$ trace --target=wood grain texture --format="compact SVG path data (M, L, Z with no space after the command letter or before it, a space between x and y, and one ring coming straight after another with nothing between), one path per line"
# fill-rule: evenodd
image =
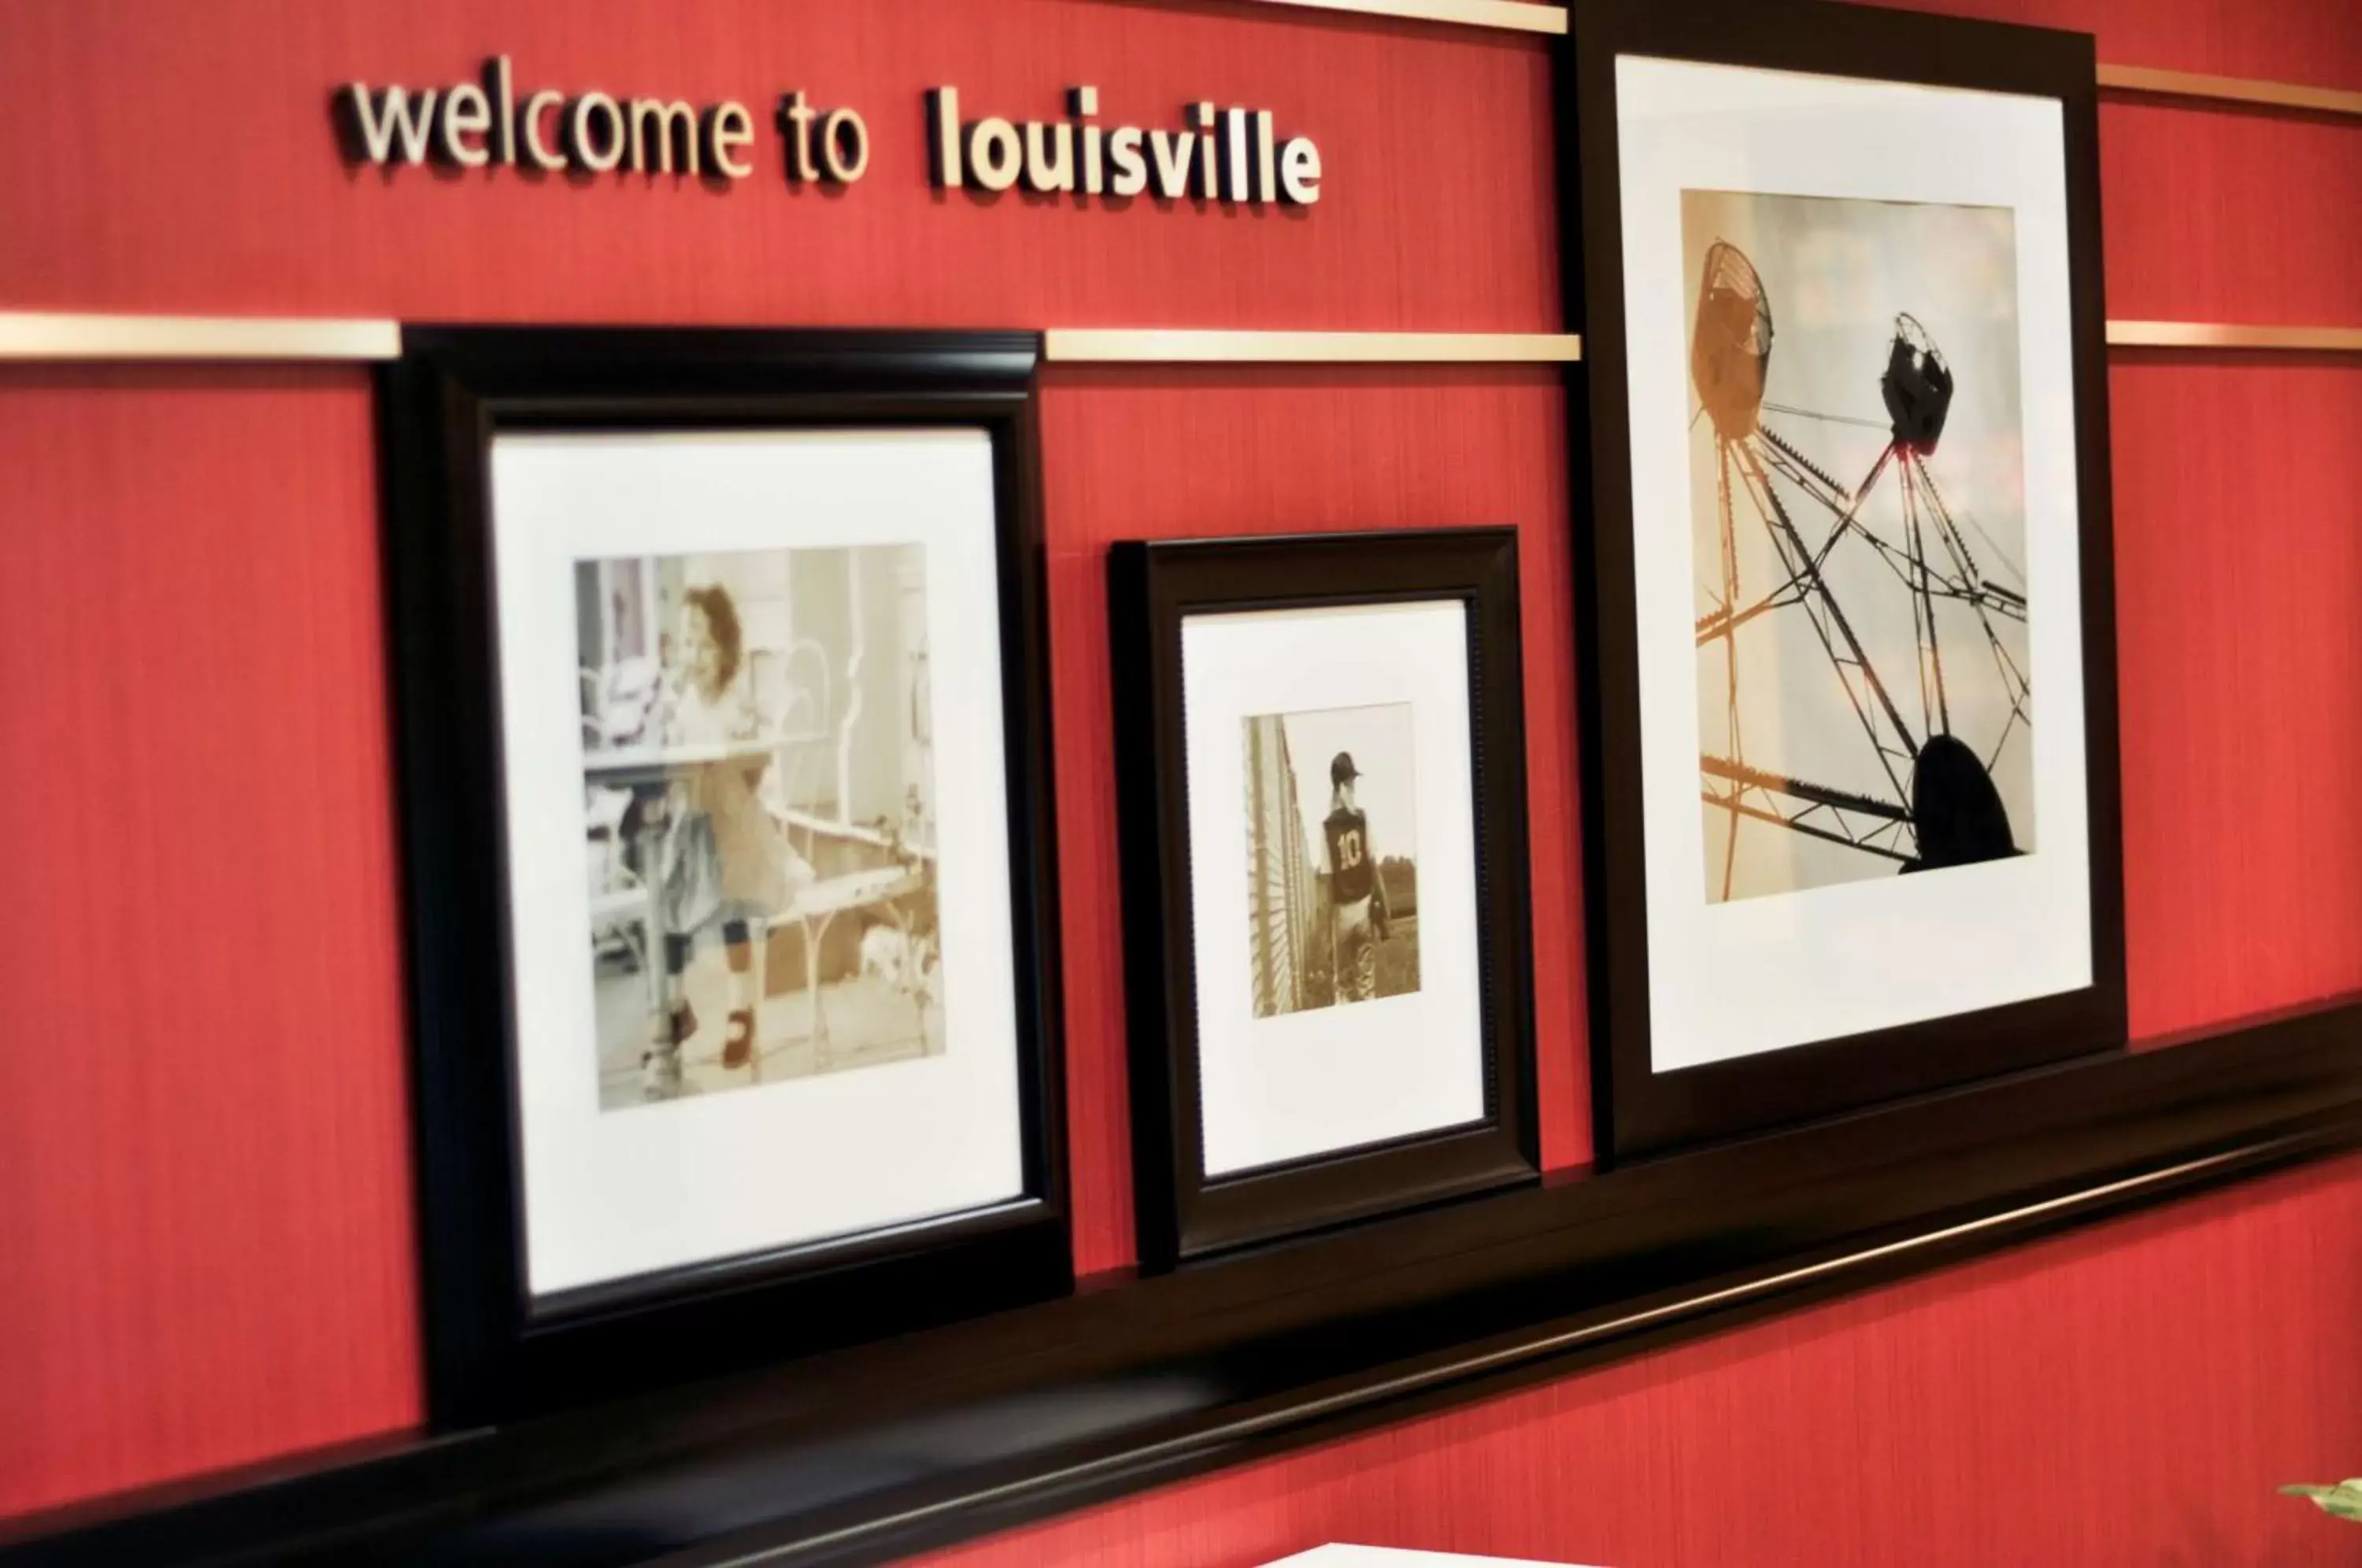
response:
M9 566L0 588L0 748L9 762L13 831L0 917L0 1143L14 1189L0 1216L0 1513L410 1424L419 1415L401 1002L368 381L358 370L0 370L0 462Z
M1133 1251L1105 571L1107 544L1117 539L1488 525L1518 527L1524 615L1537 1032L1544 1167L1560 1168L1589 1158L1587 1102L1584 1095L1579 908L1563 442L1563 397L1554 370L1334 368L1297 370L1054 369L1046 374L1043 422L1066 977L1070 1157L1075 1176L1077 1269L1085 1273L1131 1263Z
M1645 1568L1809 1563L1820 1568L2169 1564L2198 1568L2362 1563L2356 1532L2272 1491L2281 1481L2345 1474L2362 1449L2362 1366L2323 1350L2348 1340L2362 1306L2362 1162L2348 1161L2188 1203L1555 1384L1139 1497L921 1561L937 1568L1244 1568L1329 1540Z
M2349 359L2161 353L2120 354L2111 372L2122 671L2120 682L2131 1020L2135 1038L2158 1036L2362 988L2362 818L2354 809L2353 784L2362 768L2362 364Z
M0 194L0 306L392 315L415 320L1021 326L1073 326L1556 331L1558 319L1548 46L1539 37L1347 17L1284 6L1218 12L1074 0L713 0L689 7L651 0L239 0L235 11L124 0L0 0L0 144L55 149L17 162ZM494 51L512 55L519 86L744 101L757 124L753 177L721 193L671 177L524 180L516 171L348 172L331 131L330 91L350 80L425 88L470 77ZM1070 84L1098 85L1104 123L1179 128L1181 105L1202 100L1273 108L1282 134L1313 136L1324 163L1321 202L1308 210L935 193L928 183L923 89L956 84L966 117L1057 118ZM872 130L870 171L843 192L789 184L771 116L777 95L801 88L822 107L855 106Z

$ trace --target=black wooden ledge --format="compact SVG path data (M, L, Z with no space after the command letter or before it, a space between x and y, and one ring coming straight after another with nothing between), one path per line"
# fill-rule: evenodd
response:
M812 1564L880 1561L1521 1385L1965 1258L2210 1185L2362 1145L2362 1006L2345 1004L2270 1020L2153 1054L2106 1055L1794 1131L1356 1227L1149 1278L1093 1279L1073 1297L718 1382L494 1430L386 1440L19 1520L0 1529L0 1564Z

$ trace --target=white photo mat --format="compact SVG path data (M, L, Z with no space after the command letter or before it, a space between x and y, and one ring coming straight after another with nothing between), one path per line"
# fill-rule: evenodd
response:
M1485 1042L1477 921L1467 608L1451 602L1187 615L1181 629L1202 1148L1208 1178L1480 1121L1485 1113ZM1256 1019L1251 1002L1244 720L1250 716L1408 703L1414 711L1419 987L1415 993ZM1296 763L1326 770L1326 756Z
M1624 56L1616 64L1634 534L1652 1066L1660 1073L2079 989L2092 983L2069 238L2062 109L2055 100ZM1700 734L1690 507L1688 332L1695 282L1683 269L1682 192L1688 189L1998 206L2014 213L2021 355L2035 793L2039 848L2017 858L1709 906L1701 885Z
M1023 1180L993 455L983 431L780 431L776 432L502 435L492 440L491 472L515 1055L527 1288L535 1297L679 1267L944 1216L1021 1196ZM925 547L946 1035L944 1055L602 1115L594 1064L593 980L581 831L583 764L574 588L576 561L624 556L903 544Z

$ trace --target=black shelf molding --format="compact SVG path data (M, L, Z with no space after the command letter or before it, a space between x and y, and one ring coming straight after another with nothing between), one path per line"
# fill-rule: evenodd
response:
M396 1439L16 1521L0 1564L301 1563L811 1564L880 1561L1540 1379L1959 1260L2209 1185L2362 1145L2362 1007L2347 1002L2257 1022L2168 1050L2077 1061L1852 1117L1325 1233L1143 1278L1088 1281L1072 1297L698 1386L439 1438Z

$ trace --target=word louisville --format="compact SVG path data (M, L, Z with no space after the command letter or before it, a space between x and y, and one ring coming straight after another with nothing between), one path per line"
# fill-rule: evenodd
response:
M348 83L333 95L340 141L348 162L386 168L430 163L455 169L512 166L532 174L688 176L723 186L754 174L755 116L744 103L726 99L698 107L684 100L518 88L509 56L488 59L478 79L423 89ZM1019 188L1039 194L1311 205L1320 199L1320 152L1308 137L1279 137L1272 112L1200 102L1184 106L1178 129L1100 124L1096 86L1071 88L1065 116L1046 121L961 120L957 88L944 86L925 93L929 169L935 186L995 193ZM870 167L871 133L863 116L851 107L819 108L800 90L780 95L774 114L789 182L851 185Z

